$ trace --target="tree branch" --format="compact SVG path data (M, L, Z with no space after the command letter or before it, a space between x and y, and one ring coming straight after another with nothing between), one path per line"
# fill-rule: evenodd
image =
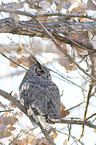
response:
M6 99L12 102L12 104L13 104L17 107L24 113L27 115L32 123L35 122L35 124L37 124L39 126L42 131L42 132L45 136L48 141L51 145L55 145L55 144L52 140L47 132L43 127L40 122L36 122L36 120L31 116L29 116L27 112L25 107L19 102L21 101L19 101L11 95L4 91L0 89L0 95L4 97Z
M27 113L26 108L19 102L21 101L19 101L11 95L1 89L0 90L0 95L4 97L6 99L12 102L12 104L14 104L16 106L24 113L30 118L31 122L34 122L32 121L37 122L31 117L33 116L29 116ZM79 120L74 120L70 119L72 120L62 119L59 121L52 121L49 123L59 123L72 124L83 125L83 124L91 128L92 128L96 129L96 125L93 124L88 121L84 120L85 121ZM39 123L41 122L37 123L36 123L41 129L43 133L44 133L45 130L44 130L42 125ZM47 133L43 134L45 135L45 137L47 136L45 134Z
M60 51L64 54L66 55L64 56L67 56L79 69L93 80L96 81L96 78L91 75L84 70L72 57L68 54L66 50L62 47L61 46L56 40L50 32L34 17L36 16L30 13L16 10L12 9L14 10L10 9L2 9L4 8L0 9L0 11L11 12L9 13L14 13L22 15L26 15L32 17L34 21L38 24L39 24L39 25L44 31L49 38L51 38L54 43ZM96 51L95 48L94 51Z
M88 30L94 33L95 33L96 29L96 23L92 22L88 23L80 23L68 22L64 22L60 21L62 22L51 22L43 23L45 22L41 23L51 32L52 32L52 35L57 39L63 43L65 43L69 44L73 46L78 46L78 44L80 48L87 49L89 51L96 51L93 48L92 44L90 42L89 44L82 42L78 39L78 40L69 39L67 35L68 35L69 32L73 34L74 34L74 30L78 32L80 32L84 34L81 35L85 35L87 31ZM15 20L11 18L8 18L0 20L0 33L10 33L14 34L25 35L33 37L35 36L45 38L43 37L48 37L44 31L42 30L38 24L33 22L32 20L30 21L21 21L15 22ZM64 37L58 34L61 33L66 37ZM93 29L91 28L93 25ZM84 30L84 33L83 32Z
M35 20L34 21L38 22L36 23L40 25L40 26L52 40L59 50L64 54L66 55L64 56L67 56L79 69L93 80L96 81L96 78L89 74L76 62L67 52L56 40L52 35L40 22L33 16L31 17Z
M93 48L91 44L90 45L86 44L83 42L72 40L69 39L65 37L61 37L60 35L55 35L59 33L65 34L63 35L66 36L66 29L69 32L74 33L74 30L78 32L83 31L81 32L85 31L84 32L83 36L85 33L85 32L90 31L94 33L95 35L96 31L96 23L94 22L79 23L63 21L58 21L58 22L44 23L42 24L51 32L53 32L55 38L56 37L58 36L59 40L64 41L62 42L70 44L74 46L76 45L77 47L79 43L80 46L78 47L82 47L84 50L84 47L89 49L90 51ZM10 25L6 25L6 23L4 24L8 27L11 26L10 29L6 29L5 30L7 30L7 32L11 30L12 31L8 33L11 33L16 34L27 35L31 36L31 37L36 35L37 36L44 37L44 30L43 32L39 30L41 28L39 27L38 29L38 25L34 24L35 23L31 21L31 24L30 26L30 22L27 23L27 26L23 27L25 28L21 27L20 26L20 22L18 23L19 22L14 22L15 23L17 23L13 25L13 24L13 21ZM0 8L0 11L8 12L18 14L36 18L36 15L34 15L28 12L25 12L17 10L5 8ZM24 23L26 23L26 22L22 22L21 26L24 26ZM4 31L4 30L3 26L2 28L1 26L2 29L0 30ZM30 27L32 25L31 29ZM21 30L22 28L22 32ZM29 30L29 34L28 32Z
M72 17L85 18L92 19L90 20L95 20L96 22L96 18L91 16L89 16L85 14L83 15L84 14L71 13L64 13L66 14L62 13L58 12L59 13L56 12L52 12L54 13L50 13L38 14L34 16L38 18L40 17L49 16L60 16L69 17L67 18Z
M10 61L19 66L26 70L28 70L26 68L19 64L14 61L1 52L0 53L0 54L6 58Z
M86 104L84 112L84 120L85 120L87 115L89 103L90 99L92 96L92 91L95 85L95 83L92 79L91 82L89 86L89 89L87 97ZM96 60L96 57L94 55L90 54L91 66L91 74L92 76L96 76L96 75L95 72L96 74L95 68L96 70L95 66L96 68L96 62L95 64ZM83 136L84 132L84 124L82 127L82 132L80 138Z

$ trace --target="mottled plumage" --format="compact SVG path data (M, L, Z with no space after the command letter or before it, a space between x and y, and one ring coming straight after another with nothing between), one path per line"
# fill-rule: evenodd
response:
M29 108L33 109L32 110L33 114L38 115L36 116L41 115L45 117L47 122L50 122L50 120L54 121L59 119L61 118L60 101L60 97L58 88L54 82L52 82L51 77L51 76L48 69L45 66L37 64L32 65L26 73L21 83L19 88L20 92L20 99L23 99L24 105L28 111Z

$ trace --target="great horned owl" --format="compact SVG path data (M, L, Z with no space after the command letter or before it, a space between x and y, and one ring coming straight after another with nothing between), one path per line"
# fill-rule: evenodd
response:
M45 118L47 122L58 120L61 118L60 101L60 97L58 88L54 82L52 82L50 73L49 72L48 68L44 66L37 63L36 63L32 65L26 73L21 83L19 88L20 92L20 99L23 99L24 105L28 111L29 108L31 108L34 115L35 114L37 116L41 115Z

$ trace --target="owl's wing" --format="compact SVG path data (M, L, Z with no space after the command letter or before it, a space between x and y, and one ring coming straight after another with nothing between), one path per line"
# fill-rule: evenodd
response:
M37 114L45 115L47 112L47 103L46 99L47 100L45 92L45 88L39 85L41 84L37 83L34 79L32 80L28 80L23 83L20 88L20 99L23 99L24 103L24 106L29 109L29 107L33 108L33 112L37 112L35 111L39 112Z
M60 107L61 105L60 100L60 96L58 88L54 82L53 84L52 80L47 86L46 90L46 94L48 99L47 100L47 115L49 119L50 120L54 121L60 119L61 117L61 111Z

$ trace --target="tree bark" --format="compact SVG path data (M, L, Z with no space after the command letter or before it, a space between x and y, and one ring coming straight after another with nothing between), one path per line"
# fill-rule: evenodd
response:
M78 37L78 39L75 39L74 35L79 35L80 32L81 34L81 35L86 37L88 31L92 32L92 34L96 35L96 22L92 21L84 23L84 22L79 23L66 21L67 22L61 21L59 22L52 22L42 23L46 28L46 29L50 31L55 38L56 39L63 43L65 43L69 44L73 46L78 46L82 48L83 47L91 51L93 50L93 47L91 43L90 42L86 43L86 38L83 37L83 42L80 38L80 41ZM45 38L43 37L48 37L44 31L45 30L41 29L39 25L32 20L30 21L15 21L15 20L11 18L8 18L0 20L0 33L10 33L14 34L25 35L33 37L35 36ZM73 35L73 37L71 36L70 38L70 35Z

